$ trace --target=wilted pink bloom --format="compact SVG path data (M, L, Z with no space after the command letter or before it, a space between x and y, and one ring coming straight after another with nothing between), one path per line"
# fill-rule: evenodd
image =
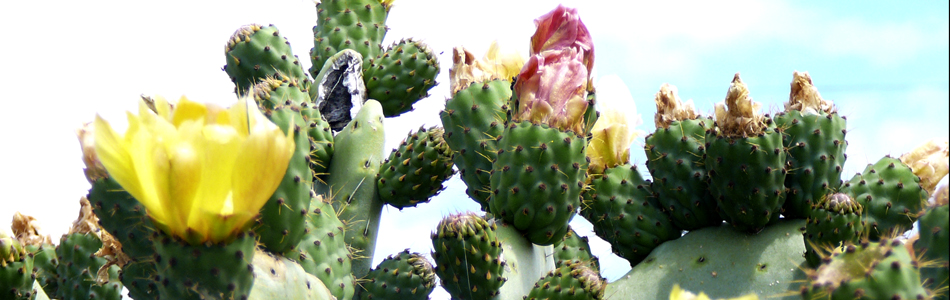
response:
M583 135L583 116L588 104L586 100L588 77L588 71L582 60L582 54L573 48L564 48L559 50L548 50L535 55L531 56L522 69L514 88L514 92L518 95L517 112L513 117L515 121L530 121L537 124L544 124L564 130L571 130Z
M535 20L537 28L535 34L531 37L530 55L535 55L547 50L559 50L565 48L573 48L582 55L584 64L590 74L594 63L594 48L592 39L590 34L586 27L581 20L576 9L565 7L559 4L557 8Z

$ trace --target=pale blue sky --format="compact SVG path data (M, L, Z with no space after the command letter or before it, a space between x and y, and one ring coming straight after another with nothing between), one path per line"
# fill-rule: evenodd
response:
M595 39L596 75L618 75L628 86L637 109L645 121L641 129L652 132L653 96L664 82L676 85L683 99L693 99L700 111L711 112L714 103L722 101L734 73L740 71L754 98L770 112L778 111L787 97L793 70L809 71L823 97L835 102L849 121L849 155L845 179L885 154L898 155L933 137L948 137L948 79L948 5L946 1L907 2L761 1L677 1L658 3L603 1L563 1L568 6L577 7ZM5 162L0 187L5 193L0 210L0 224L5 226L15 210L37 216L55 240L66 231L78 208L78 200L89 187L82 175L79 147L73 131L98 113L112 119L121 118L124 110L132 109L139 94L159 94L173 99L185 93L194 101L233 103L232 86L222 68L224 43L235 29L249 22L277 25L307 68L315 15L312 2L303 0L255 1L167 1L155 2L117 1L18 1L0 8L0 19L7 31L0 51L5 58L0 77L7 108L0 111ZM387 122L387 148L394 148L408 131L422 124L439 125L437 115L447 95L451 47L464 44L479 56L495 38L505 47L525 52L533 27L532 20L555 7L558 1L483 0L477 1L397 0L388 21L388 42L411 36L421 38L441 54L440 83L414 112ZM478 208L464 193L463 184L457 178L431 203L403 211L386 208L376 260L406 248L427 254L432 245L427 236L444 214ZM608 254L607 244L592 237L596 254L604 261L603 275L614 280L627 271L626 262ZM642 166L641 138L634 143L633 160ZM574 223L582 234L594 236L580 216ZM432 296L442 300L444 291Z

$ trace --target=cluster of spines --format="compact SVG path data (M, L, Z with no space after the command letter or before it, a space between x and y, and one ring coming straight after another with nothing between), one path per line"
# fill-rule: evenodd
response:
M303 70L298 58L293 55L290 45L286 38L280 35L278 30L274 25L264 26L256 24L248 24L238 29L231 37L225 47L225 54L227 62L223 69L227 72L235 86L235 92L240 95L244 95L257 83L260 78L272 78L284 76L292 78L298 81L307 89L310 85L309 79Z
M534 288L523 299L530 300L558 300L562 299L579 300L597 300L604 299L605 295L605 290L607 285L605 279L601 277L598 271L591 269L589 265L584 263L572 263L562 265L552 271L535 283Z
M384 113L388 117L395 117L411 110L414 103L429 96L428 91L437 84L435 80L439 72L439 62L434 52L425 44L410 38L395 43L377 57L364 57L368 66L364 71L364 81L366 86L368 98L378 100L382 104Z
M918 261L914 255L900 240L884 238L877 242L870 242L866 240L856 244L847 244L822 258L822 263L818 268L806 271L809 280L800 288L803 299L929 299L931 294L923 285L920 277Z
M865 235L865 223L863 213L863 206L845 194L836 193L830 194L813 204L806 222L804 236L806 250L805 257L810 267L817 267L820 262L821 256L832 251L842 243L857 243L861 237Z
M843 185L840 192L845 193L864 206L869 239L873 240L911 229L919 214L923 209L928 197L927 192L920 186L920 178L905 164L898 159L887 156L872 165L868 165L862 173L856 175Z

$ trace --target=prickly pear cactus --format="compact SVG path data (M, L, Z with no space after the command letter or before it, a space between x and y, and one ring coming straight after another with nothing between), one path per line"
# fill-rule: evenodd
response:
M380 44L383 40L388 29L385 22L392 4L392 0L325 0L317 3L316 7L317 15L317 24L313 27L314 45L310 52L312 64L310 73L313 78L318 78L317 74L329 58L344 49L352 49L357 51L365 58L375 57L383 50Z
M434 127L427 129L420 127L417 131L410 133L397 149L393 149L388 159L382 163L377 183L377 191L382 201L397 208L414 207L420 203L425 203L444 189L443 183L454 174L452 158L452 153L443 137L444 130L440 127Z
M605 281L596 270L591 269L589 265L584 263L571 263L562 265L539 280L525 299L530 300L554 300L558 299L597 300L604 299L606 285Z
M32 293L31 289L33 285L33 257L28 254L20 243L12 235L7 233L4 230L0 232L0 294L6 299L31 299Z
M425 257L418 253L411 253L407 250L390 256L385 259L374 269L368 273L366 279L361 285L360 299L414 299L423 300L428 299L436 284L436 275L431 263Z
M256 24L250 24L241 27L232 35L225 47L225 55L227 62L223 69L228 74L235 86L235 94L244 95L262 78L288 77L300 82L306 90L310 85L310 80L304 72L298 58L294 55L286 38L280 35L279 31L274 25L264 26Z
M286 257L296 262L308 273L320 279L333 295L339 299L351 299L355 292L355 281L352 273L352 258L349 249L344 241L344 225L337 216L331 204L325 200L321 194L311 199L311 211L308 215L305 236L294 249L287 253Z
M807 300L814 299L928 299L930 294L922 285L918 266L913 254L899 240L886 238L876 242L864 241L858 244L850 244L836 251L826 258L820 267L808 271L808 282L801 287L802 298Z
M918 219L919 238L914 244L915 256L920 260L921 276L927 288L940 294L934 299L948 299L950 280L950 236L950 228L948 224L950 217L950 206L946 203L947 186L943 186L942 191L938 191L936 196L938 200ZM943 201L939 200L942 192Z
M867 216L868 235L871 240L876 240L881 237L905 231L911 228L919 213L923 208L927 198L927 193L919 184L920 180L909 167L896 158L884 157L872 165L870 163L863 172L856 175L842 186L841 192L847 194L863 205Z
M383 53L376 57L363 57L369 60L363 75L368 97L381 102L385 117L395 117L412 110L412 105L416 102L429 96L428 91L437 84L435 79L439 72L439 64L436 54L424 43L411 39L404 39L393 44Z
M571 227L568 232L564 237L560 244L554 247L555 263L557 267L573 263L584 263L588 264L590 269L596 272L600 271L599 259L591 253L588 237L578 235Z
M499 289L508 281L503 275L505 264L502 243L496 236L497 224L492 220L488 220L472 213L465 213L447 216L439 224L436 232L432 233L432 241L434 250L432 256L436 263L436 273L441 280L442 285L455 299L486 299L499 295Z
M840 246L842 242L849 244L857 243L865 233L864 209L860 203L841 193L827 195L812 206L809 213L804 232L805 245L806 249L805 256L810 267L814 268L818 267L822 256L826 255L836 248Z

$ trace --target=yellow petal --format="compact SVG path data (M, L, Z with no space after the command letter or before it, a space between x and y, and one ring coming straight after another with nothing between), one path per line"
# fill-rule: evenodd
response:
M184 204L192 208L188 218L188 226L203 232L208 229L208 221L213 221L202 217L201 212L219 213L221 208L231 192L231 177L236 160L238 150L242 144L242 140L232 126L206 125L201 128L202 139L200 139L202 152L202 174L209 174L202 178L202 183L195 202Z
M129 146L125 138L118 135L113 129L109 123L97 115L95 122L95 149L100 161L107 170L110 176L134 197L144 204L150 211L152 206L157 208L159 204L154 202L154 198L145 198L143 189L139 180L138 180L131 154L129 152ZM150 214L162 216L162 210L153 212L149 211Z
M177 104L172 116L172 124L177 127L187 120L204 120L207 116L207 107L203 104L191 101L184 97L182 97Z
M266 201L275 191L287 170L290 159L294 152L295 146L293 135L293 130L284 135L281 129L272 123L268 126L261 126L262 122L251 133L243 144L237 159L243 163L235 167L232 177L234 190L234 212L252 212L256 214Z
M155 217L158 222L163 222L174 230L178 224L175 219L175 207L168 204L169 197L168 190L169 185L168 170L168 157L164 147L156 141L156 137L151 130L137 130L126 134L131 140L128 148L134 165L135 174L142 187L142 196L135 196L150 211L155 210L164 215L163 217ZM141 126L140 122L130 123L130 128Z

